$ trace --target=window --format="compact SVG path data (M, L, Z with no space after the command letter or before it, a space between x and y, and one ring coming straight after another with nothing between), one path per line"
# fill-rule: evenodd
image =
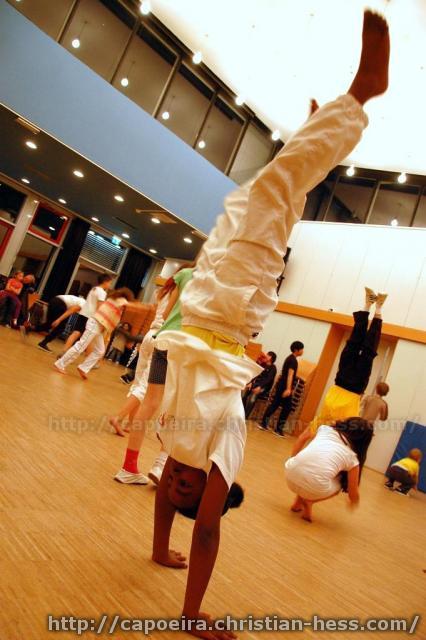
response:
M323 220L329 203L335 179L333 177L326 180L321 183L310 192L308 193L305 207L302 218L304 220L314 220L321 221Z
M224 102L221 98L217 97L200 134L197 144L197 150L207 159L219 169L223 171L225 170L244 123L243 119Z
M109 81L113 74L115 68L129 38L136 19L124 9L120 3L109 0L80 0L74 15L61 39L61 44L100 75ZM72 46L78 43L78 47Z
M262 131L254 124L250 124L247 129L229 175L237 184L242 184L254 176L259 169L265 166L271 157L272 151L274 144L270 137L267 133Z
M0 220L0 257L2 256L7 245L10 236L13 231L13 227L5 223Z
M362 178L351 178L344 176L339 176L333 195L331 203L325 219L329 222L348 222L357 223L364 222L370 205L376 181Z
M44 205L39 205L30 224L29 230L35 234L59 244L67 226L68 222L68 218L65 216L58 213Z
M0 218L8 222L15 223L21 208L26 198L26 195L5 184L0 184Z
M186 67L182 65L172 81L160 111L158 118L163 124L177 135L188 144L193 145L206 114L214 92ZM169 117L167 119L163 118L166 113Z
M382 183L378 192L371 215L367 222L371 224L388 225L395 220L399 226L410 226L415 207L418 197L419 187L410 185L400 185L396 183Z
M30 20L48 35L56 40L68 16L74 2L74 0L25 0L21 2L16 2L16 0L9 0L14 7L16 9Z
M426 187L423 187L423 191L415 217L413 224L413 227L426 227Z
M110 239L103 236L90 230L87 236L83 247L80 256L95 264L105 268L115 273L118 271L122 259L124 255L125 249L118 245L112 243Z
M52 256L56 249L50 244L27 233L25 237L11 271L21 270L28 274L33 274L39 284Z
M177 56L142 25L132 40L114 78L113 85L132 100L148 112L152 114Z

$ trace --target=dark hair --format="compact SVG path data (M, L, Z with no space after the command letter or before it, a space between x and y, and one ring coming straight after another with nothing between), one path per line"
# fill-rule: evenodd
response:
M133 293L130 289L126 287L124 287L114 290L108 295L108 299L116 299L122 297L124 298L128 301L132 301L136 298L135 297Z
M383 382L379 382L376 387L376 392L377 390L378 395L382 396L386 396L389 391L389 386L387 383Z
M128 327L127 331L130 332L132 329L132 325L128 322L127 321L122 323L121 322L121 326L124 330L124 326L127 325Z
M353 417L342 421L337 421L334 428L339 434L344 443L348 445L356 455L358 459L360 468L359 478L361 474L366 458L368 449L374 434L374 428L372 423L359 417ZM348 484L348 476L345 470L340 475L340 480L343 491L347 492Z
M300 341L295 341L290 345L290 349L293 354L296 350L297 351L304 349L304 344Z
M272 351L268 351L267 354L268 355L271 357L272 363L276 363L275 362L277 358L277 354L276 353Z
M113 277L111 274L107 274L105 273L100 275L99 275L97 279L98 285L100 285L108 281L110 281L114 278Z
M222 512L222 516L226 514L229 509L236 508L240 507L244 499L244 491L240 484L234 482L231 486ZM186 508L177 509L178 512L188 518L195 520L197 516L200 502L192 507Z
M175 289L177 285L174 280L174 276L178 273L183 269L188 268L194 268L194 262L189 262L181 265L175 272L173 276L169 277L161 288L158 293L158 299L160 300Z

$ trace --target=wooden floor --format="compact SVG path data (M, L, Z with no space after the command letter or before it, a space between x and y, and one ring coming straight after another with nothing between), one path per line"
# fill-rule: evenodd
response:
M112 480L122 461L126 441L110 433L105 418L122 403L127 389L117 379L122 370L106 362L84 383L72 367L67 377L52 371L53 357L35 348L35 335L25 345L16 332L0 327L0 474L0 640L42 640L53 635L46 630L47 614L95 617L105 613L135 618L179 616L187 573L159 567L150 561L154 491L153 487L122 486ZM284 482L283 461L288 455L292 439L281 440L252 428L249 432L245 463L239 479L246 489L246 503L223 518L221 553L202 609L218 617L230 613L235 617L274 615L309 618L314 613L326 617L409 617L424 610L426 588L425 557L426 503L418 498L405 498L384 490L382 476L367 470L363 476L361 506L355 514L347 510L343 496L316 506L314 524L306 523L288 509L292 496ZM290 637L341 639L406 637L403 633L328 632L319 634L308 630ZM178 516L173 533L173 548L189 552L192 522ZM142 468L146 472L158 448L153 434L149 434L142 457ZM149 637L179 640L188 637L184 633L156 632ZM244 633L239 638L282 637L282 633ZM141 633L115 633L116 638L142 638ZM426 638L426 622L421 623L415 638ZM54 633L55 638L69 638L72 633ZM52 345L58 352L62 343Z

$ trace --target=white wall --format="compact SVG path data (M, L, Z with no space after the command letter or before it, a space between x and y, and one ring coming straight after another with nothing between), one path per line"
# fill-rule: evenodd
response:
M387 382L390 386L390 392L388 398L390 412L388 421L376 423L375 436L369 450L366 465L383 473L388 465L405 424L408 420L426 426L426 346L399 339L387 378Z
M289 240L289 245L292 249L279 297L287 302L349 314L363 304L365 285L390 294L384 310L384 318L386 322L426 330L426 229L403 228L384 226L304 222L300 222L294 228Z

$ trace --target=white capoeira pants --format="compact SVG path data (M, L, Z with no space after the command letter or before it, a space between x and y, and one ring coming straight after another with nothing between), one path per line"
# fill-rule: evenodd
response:
M142 402L145 396L147 388L149 372L152 355L155 345L155 341L154 336L159 329L155 329L147 332L140 347L138 361L135 373L135 378L127 397L134 396L141 402Z
M361 106L351 95L347 94L321 108L295 133L282 150L255 178L225 198L225 210L202 248L193 277L186 287L181 298L183 324L217 331L231 336L244 346L261 331L268 316L275 308L277 301L277 279L283 271L283 261L289 236L293 226L302 216L307 193L326 177L330 170L343 161L359 141L368 119Z
M78 367L87 374L102 358L105 352L105 346L103 332L103 328L94 318L89 318L86 325L86 328L80 339L55 363L56 367L65 370L67 366L73 362L87 349L89 345L92 345L92 351Z

